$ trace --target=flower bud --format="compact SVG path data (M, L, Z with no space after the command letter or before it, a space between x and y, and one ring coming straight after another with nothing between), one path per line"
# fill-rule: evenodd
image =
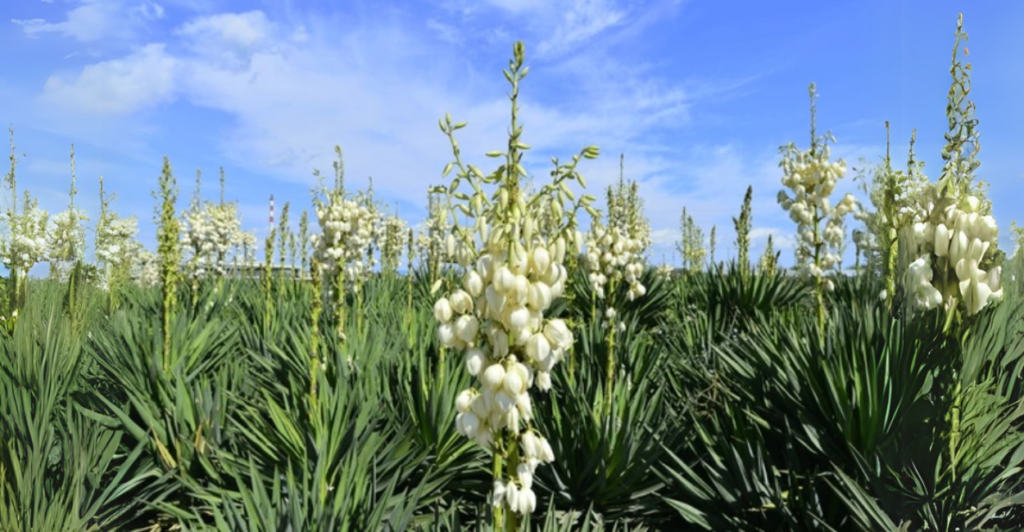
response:
M519 513L519 506L520 502L519 497L519 489L515 483L509 482L505 494L505 499L508 504L510 510L513 512Z
M480 422L478 417L472 412L461 413L456 416L456 420L457 430L462 434L468 437L474 437L480 428Z
M524 275L520 274L515 277L514 288L512 292L516 301L524 304L527 300L530 283Z
M511 393L504 389L501 389L495 393L494 400L495 398L495 405L500 412L505 413L516 406L516 395Z
M995 292L1001 290L1001 266L998 266L991 269L990 270L987 275L987 283L991 289Z
M466 413L470 412L474 398L476 394L474 390L470 389L465 389L456 397L456 408L459 413Z
M478 297L483 291L483 280L478 272L470 270L463 276L463 284L468 293L474 297Z
M546 391L550 390L551 386L551 380L550 373L546 371L538 371L536 375L535 380L537 388L541 391Z
M539 310L545 310L549 307L552 300L552 296L550 287L542 282L535 282L530 285L527 299L527 303L531 308Z
M934 245L935 255L938 257L945 257L949 255L950 235L946 225L941 223L935 228L934 235Z
M516 405L520 412L520 416L524 421L528 422L532 420L532 402L528 393L522 393L517 398Z
M513 397L517 397L521 394L526 391L524 376L517 371L512 370L508 371L507 370L503 383L504 390Z
M454 346L456 341L456 336L454 328L451 323L443 323L438 328L438 339L441 345L445 347L450 348Z
M463 314L473 311L473 302L471 296L465 290L458 289L450 295L449 301L451 309L454 313Z
M559 319L549 320L544 329L544 334L555 349L567 349L573 346L573 335L563 320Z
M447 298L441 298L434 304L434 315L436 320L440 323L444 324L451 320L453 314L453 310Z
M537 456L540 451L539 441L536 435L532 431L528 430L520 435L520 449L523 454L528 457L532 457Z
M480 379L482 384L493 390L497 390L503 383L505 375L505 368L499 363L493 363L485 369Z
M555 458L552 447L546 438L540 437L538 440L538 451L537 455L540 460L546 463L552 462Z
M998 227L994 218L990 215L989 215L979 217L975 225L975 229L979 237L980 238L985 241L995 241L998 234Z
M522 487L528 490L532 488L533 474L528 465L520 462L516 469L516 475L519 482Z
M479 327L479 323L476 317L471 315L463 315L456 321L455 328L457 337L468 344L474 343Z
M541 363L549 358L551 351L551 346L546 336L540 333L536 333L528 340L525 347L525 351L530 360L536 362Z
M503 418L504 426L508 427L512 431L518 432L520 427L520 414L518 408L513 407L503 414Z
M475 439L478 445L485 449L491 449L493 442L493 432L490 430L479 430L476 435Z
M491 504L495 507L500 507L504 502L506 491L506 484L499 479L494 481L491 496Z
M475 347L466 351L465 356L465 363L467 371L470 375L475 377L479 373L486 361L486 357L481 349Z
M518 495L519 499L518 508L519 513L525 514L534 512L536 508L536 495L532 490L524 487L524 489L520 490Z
M548 250L541 246L537 246L532 251L530 264L531 266L531 271L539 275L545 273L550 266L551 260Z
M510 329L514 331L518 331L522 330L526 327L529 316L529 311L524 307L520 307L510 311L508 324Z

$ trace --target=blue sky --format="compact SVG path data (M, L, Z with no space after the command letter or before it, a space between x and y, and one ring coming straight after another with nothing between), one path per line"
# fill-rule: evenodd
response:
M152 197L164 154L171 158L185 207L198 169L203 169L205 197L216 199L218 166L226 169L228 199L241 202L244 227L265 235L268 196L292 203L293 222L308 202L314 167L330 173L335 143L344 149L348 185L363 186L372 175L377 196L414 224L424 217L427 186L438 183L451 151L436 122L447 112L469 124L459 132L464 155L487 171L493 167L482 153L505 145L508 110L504 69L514 40L523 39L531 72L520 89L525 141L536 148L526 155L528 172L546 177L551 155L565 158L592 143L601 147L602 157L581 167L595 196L618 177L619 153L625 153L625 175L640 182L655 238L652 261L671 260L684 205L705 230L718 225L718 259L732 253L733 223L747 185L754 185L754 256L758 256L769 233L787 250L794 227L774 200L780 186L778 146L793 141L806 148L809 135L807 84L818 85L818 128L835 133L834 155L857 167L862 157L874 163L885 153L884 120L892 122L893 160L902 168L912 128L918 128L917 150L932 180L940 174L950 62L957 12L964 12L981 135L980 178L990 183L1004 248L1010 250L1009 222L1024 222L1024 170L1017 162L1024 133L1023 2L885 1L843 2L692 0L468 0L385 2L162 0L21 0L0 6L0 45L6 52L0 75L0 121L15 126L20 188L29 188L51 214L67 207L70 143L75 144L80 204L97 216L99 174L119 198L115 211L140 217L143 243L153 244ZM854 189L851 171L842 190Z

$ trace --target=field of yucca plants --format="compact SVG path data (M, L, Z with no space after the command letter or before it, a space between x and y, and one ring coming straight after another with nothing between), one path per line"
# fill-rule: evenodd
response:
M815 88L811 86L811 145L782 147L780 206L790 213L798 238L794 265L785 269L771 246L760 260L750 258L750 189L734 222L738 257L717 263L700 227L683 211L679 248L684 268L650 265L645 255L651 241L638 183L623 180L608 189L604 205L585 193L585 162L600 155L595 146L554 164L550 181L526 181L517 99L526 72L524 47L517 43L507 70L511 115L507 148L486 154L499 164L489 174L463 161L456 137L465 125L446 117L438 124L452 144L452 161L429 196L428 219L418 233L377 203L371 191L347 191L340 148L334 183L314 190L312 222L305 211L293 233L287 204L258 261L256 238L240 231L236 204L193 198L187 211L176 211L178 183L167 160L157 184L157 251L149 255L135 239L135 219L118 217L102 187L93 265L84 262L86 214L74 208L74 177L69 210L50 219L27 192L19 203L13 140L3 255L10 274L4 281L0 333L0 531L155 530L323 531L330 530L1019 530L1024 524L1024 253L1004 254L983 184L974 180L978 145L967 67L954 54L945 165L936 181L927 179L911 148L906 171L892 169L889 158L862 181L867 202L830 196L847 166L830 158L830 136L815 132ZM849 215L863 225L854 232L856 267L841 268ZM28 271L41 261L50 263L49 278L29 278Z

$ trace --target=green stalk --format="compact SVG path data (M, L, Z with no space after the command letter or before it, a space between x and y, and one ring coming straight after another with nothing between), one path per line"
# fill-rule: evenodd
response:
M497 450L504 447L499 445L504 434L499 436L499 440L493 444L494 448L492 463L492 476L494 480L498 480L502 478L503 470L503 455ZM497 531L504 530L504 509L502 505L492 505L493 511L493 530Z
M158 230L158 254L160 262L160 274L163 296L162 311L163 343L163 370L169 374L171 365L171 328L177 304L177 284L179 272L180 255L179 238L180 227L175 211L175 203L177 196L176 184L168 158L164 157L162 174L159 179L160 196L162 200Z
M315 398L317 391L317 384L316 375L321 362L320 354L319 335L319 322L322 311L322 291L321 278L319 270L319 262L315 254L310 259L310 267L312 280L311 285L310 335L311 355L311 364L310 373L311 377L310 386L310 397Z
M616 325L609 320L609 324L607 336L606 378L605 416L610 416L614 381L615 380L616 360L615 352L616 346L616 337L617 329ZM609 279L606 296L610 297L617 292L617 287L618 283L616 278ZM616 318L620 317L616 314Z
M333 280L334 288L334 300L336 323L336 332L339 338L344 342L345 336L345 293L344 268L338 264L338 270L335 275Z
M817 276L815 286L817 309L817 323L819 335L823 341L825 338L825 331L826 313L824 297L824 283L823 276ZM815 219L814 232L816 241L814 261L815 265L820 265L820 260L821 249L824 243L820 240L819 229L820 220Z
M956 482L958 463L958 450L961 434L960 426L962 401L961 383L955 371L954 376L957 380L953 393L953 406L951 410L951 431L949 445L950 465L951 479Z
M518 440L514 438L509 438L509 446L507 466L507 477L512 478L517 475L517 468L519 464ZM515 512L510 512L505 521L505 529L510 532L518 531L520 527L520 521L519 514Z
M268 332L273 309L274 291L272 276L272 265L274 245L276 229L272 227L265 241L265 257L264 270L262 278L262 286L264 298L264 330Z

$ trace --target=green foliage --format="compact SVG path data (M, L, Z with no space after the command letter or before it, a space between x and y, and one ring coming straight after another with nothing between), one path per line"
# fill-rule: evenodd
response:
M812 294L814 280L781 271L771 237L756 270L749 265L750 188L736 225L739 260L703 270L703 232L683 210L681 245L688 275L642 272L646 294L630 302L624 286L609 290L600 306L583 268L572 268L565 294L545 314L572 324L576 345L553 373L551 391L535 398L533 428L546 435L557 459L534 474L539 508L520 524L522 530L1020 530L1024 517L1024 253L1002 261L1003 299L951 327L940 312L910 312L901 287L887 280L907 264L902 206L924 180L912 148L906 172L892 171L888 156L865 185L876 209L866 223L875 240L864 275L828 277L834 290ZM460 274L436 238L424 242L418 270L413 268L411 231L407 274L369 272L357 293L339 289L334 296L343 312L323 312L326 296L317 256L307 259L308 216L299 222L303 277L272 276L274 244L294 249L285 218L266 241L267 258L260 278L193 279L192 290L183 290L174 176L166 158L156 194L161 287L144 288L128 282L128 270L105 271L108 291L96 287L98 270L76 260L66 281L30 280L14 271L0 286L13 303L0 322L0 530L246 530L492 530L493 455L456 431L456 396L472 382L463 360L439 347L432 307L434 284ZM453 197L480 198L470 212L479 216L493 203L519 203L522 152L515 100L523 51L519 44L508 76L513 88L512 140L499 170L486 176L462 161L452 133L463 126L446 118L440 125L453 142L457 180L488 185L465 195L454 187L432 195L432 216L449 218ZM958 23L943 184L971 187L978 144L967 67L956 61L963 29ZM621 181L609 194L609 208L626 225L639 210L636 188ZM583 180L576 171L577 160L598 155L587 147L568 164L556 164L556 183L545 193L560 196L566 180ZM607 305L616 309L623 329L609 336L596 312ZM14 144L6 184L16 199ZM343 190L344 174L339 147L334 188ZM101 191L101 225L114 220ZM1024 234L1014 223L1011 230L1020 245ZM572 210L591 207L589 196Z

